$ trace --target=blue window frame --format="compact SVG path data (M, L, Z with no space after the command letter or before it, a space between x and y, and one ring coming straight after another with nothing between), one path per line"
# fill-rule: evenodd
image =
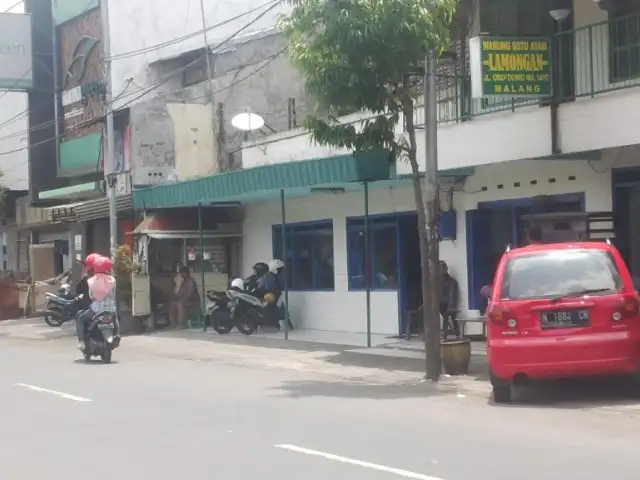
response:
M285 264L285 271L287 275L288 288L293 291L332 291L335 287L334 270L333 225L332 219L315 222L310 222L286 225L286 258L282 252L282 225L273 225L273 250L274 258L282 259Z
M380 217L369 219L369 246L371 273L371 279L370 283L372 290L398 290L398 225L397 218ZM360 290L366 288L365 281L364 221L362 218L347 219L347 239L348 273L349 290Z

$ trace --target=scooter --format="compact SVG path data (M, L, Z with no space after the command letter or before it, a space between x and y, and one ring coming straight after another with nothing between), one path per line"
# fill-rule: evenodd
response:
M57 295L52 293L46 292L45 297L47 301L44 318L46 324L52 327L59 327L64 323L71 320L75 320L78 310L74 295L71 292L71 286L68 284L62 284Z
M229 306L230 300L226 293L227 292L207 291L206 293L207 301L205 317L206 322L219 334L228 334L233 329L234 324L231 318L230 310Z
M83 352L84 359L88 361L94 356L100 356L103 363L111 363L112 359L112 351L118 347L120 343L120 337L115 335L115 313L106 311L102 311L94 315L88 326L86 342Z

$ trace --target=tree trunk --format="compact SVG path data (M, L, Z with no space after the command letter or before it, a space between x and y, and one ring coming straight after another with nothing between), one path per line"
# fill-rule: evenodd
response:
M419 167L417 160L417 150L415 128L413 116L414 112L413 101L408 101L405 105L403 111L409 140L408 157L412 172L412 180L418 223L420 246L422 293L423 302L422 315L424 334L426 362L426 378L437 383L441 373L440 342L440 325L438 279L439 275L439 248L437 230L437 215L436 219L436 230L433 229L433 221L434 215L433 202L426 206L423 198ZM429 213L430 224L427 230L427 213Z

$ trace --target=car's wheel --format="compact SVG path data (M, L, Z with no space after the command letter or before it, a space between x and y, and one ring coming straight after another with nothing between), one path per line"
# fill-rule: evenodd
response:
M490 372L490 380L492 387L493 395L493 399L495 403L499 404L510 403L512 399L512 386L510 381L502 379Z
M86 349L82 352L83 354L84 360L88 362L89 361L91 360L91 355Z
M504 385L493 385L493 399L496 404L504 404L512 402L512 392L511 385L508 384Z

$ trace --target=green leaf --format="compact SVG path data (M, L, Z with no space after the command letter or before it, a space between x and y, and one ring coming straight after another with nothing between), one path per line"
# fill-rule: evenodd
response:
M416 73L424 70L424 59L428 51L443 52L450 44L449 28L459 0L289 0L293 11L280 19L280 27L289 40L289 56L301 71L308 91L317 99L320 109L317 115L307 119L306 125L316 143L355 150L386 148L397 152L401 150L415 154L415 149L407 148L404 141L396 138L395 129L403 114L412 114L417 93L412 85L416 80ZM372 116L359 125L342 125L334 118L358 111L370 112Z

